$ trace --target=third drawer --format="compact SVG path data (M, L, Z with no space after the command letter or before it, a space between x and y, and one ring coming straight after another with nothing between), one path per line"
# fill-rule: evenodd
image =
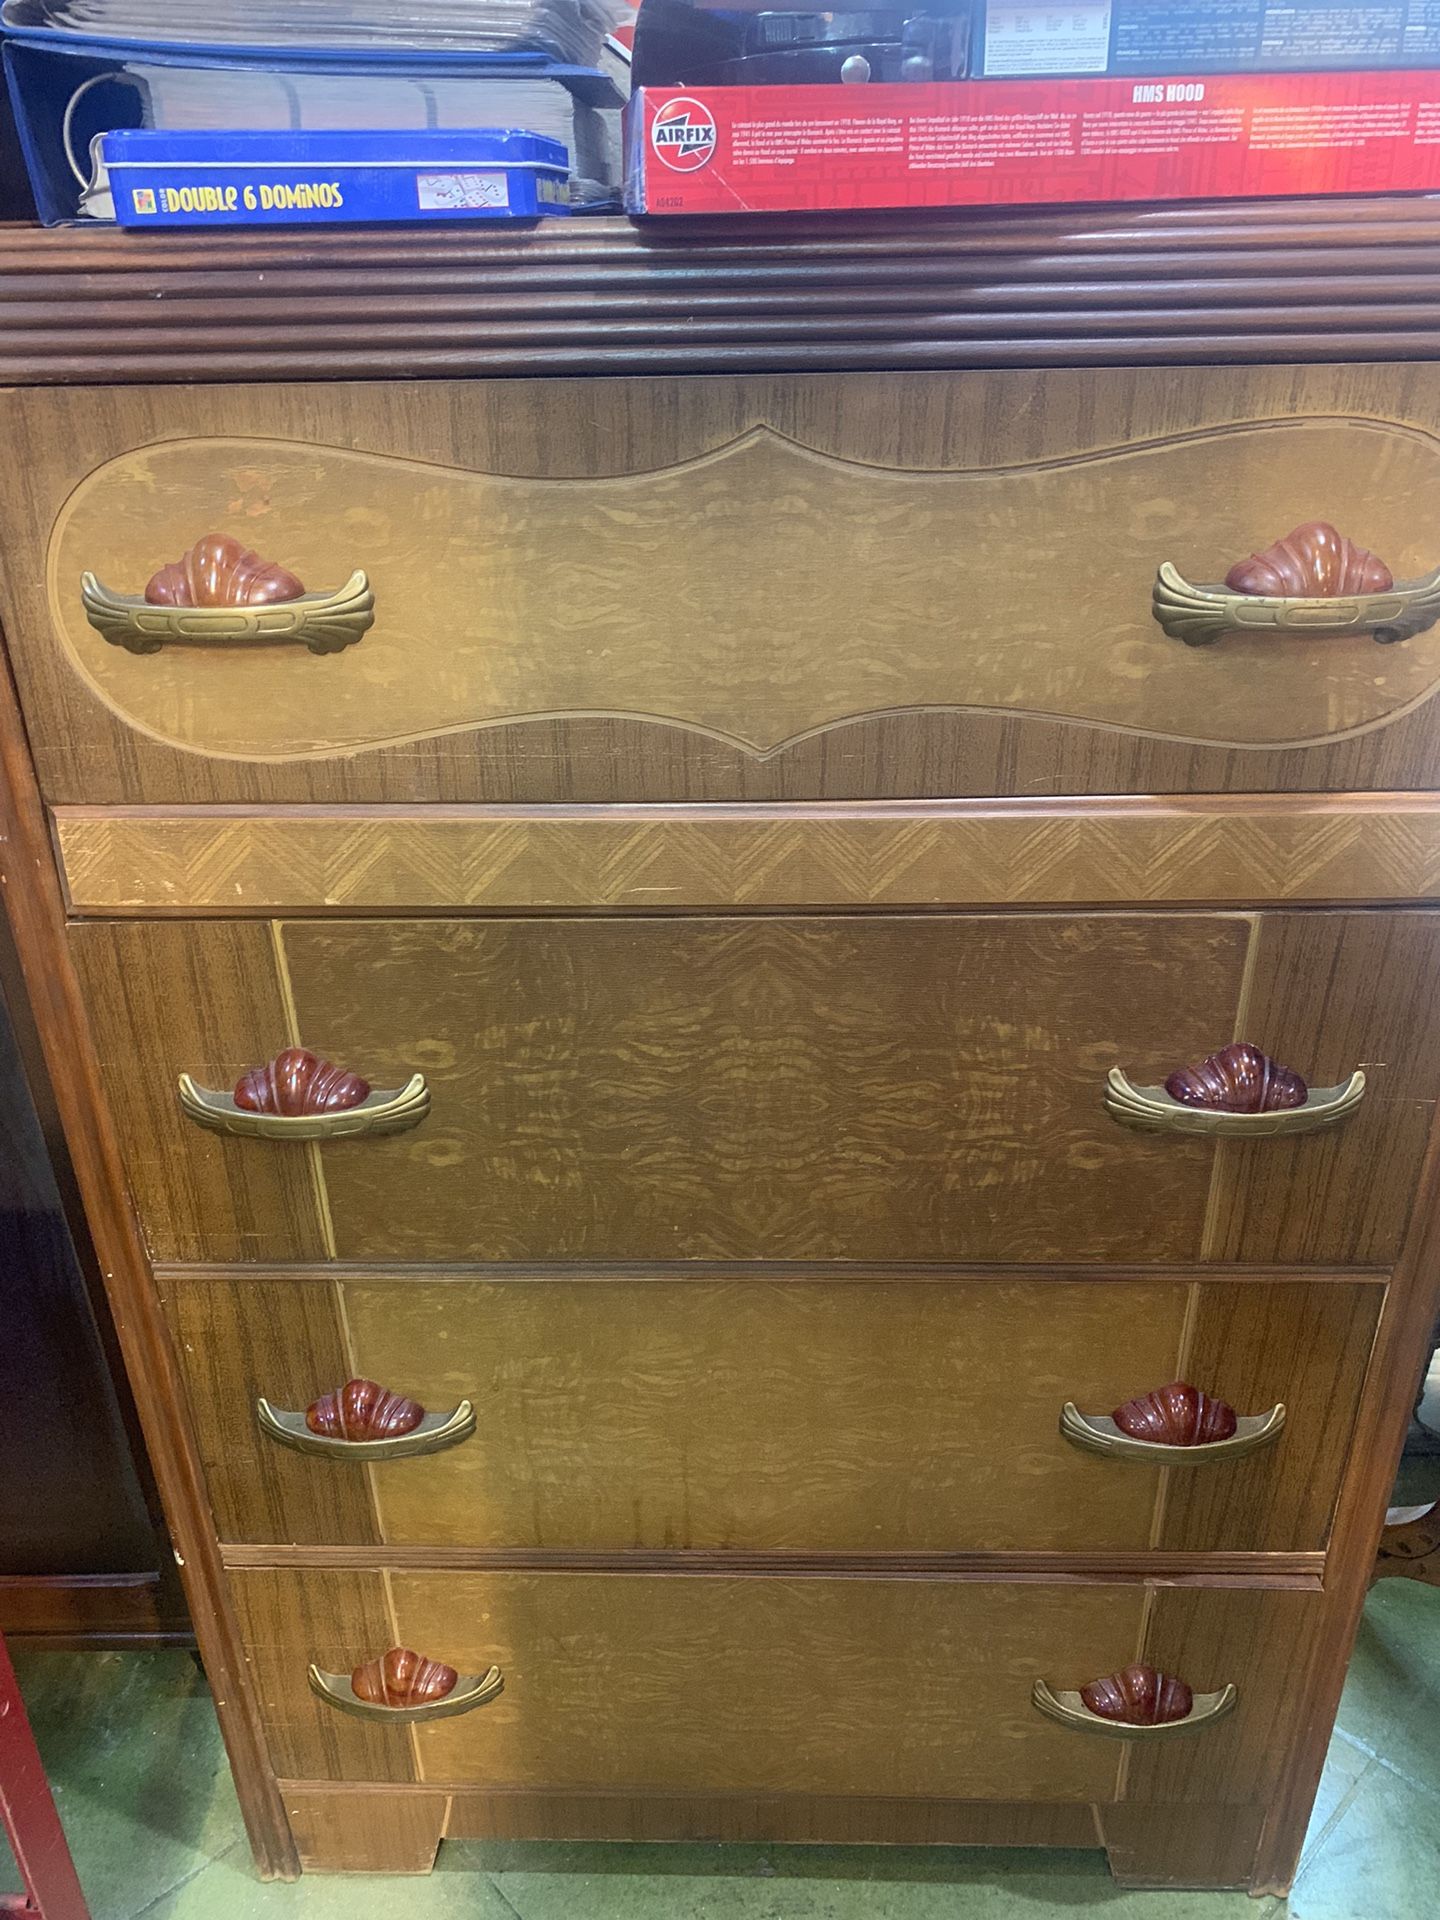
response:
M1324 1548L1384 1289L1377 1279L942 1277L749 1277L268 1275L231 1270L161 1276L221 1533L230 1542L576 1551L1061 1552L1315 1552ZM1182 1375L1251 1418L1285 1406L1285 1425L1265 1447L1236 1459L1171 1448L1168 1466L1083 1450L1060 1432L1064 1406L1100 1416ZM304 1433L306 1408L358 1375L420 1404L434 1422L471 1405L475 1428L434 1452L373 1459L295 1449L260 1420L257 1402Z

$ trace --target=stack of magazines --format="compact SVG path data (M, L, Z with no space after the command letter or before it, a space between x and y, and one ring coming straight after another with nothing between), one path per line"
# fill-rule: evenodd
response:
M536 50L568 64L598 66L605 37L629 10L623 0L398 0L391 6L380 0L225 0L166 0L162 8L144 0L18 0L7 9L7 19L15 26L46 27L92 38L115 38L170 44L325 48L376 51L386 49L473 51Z

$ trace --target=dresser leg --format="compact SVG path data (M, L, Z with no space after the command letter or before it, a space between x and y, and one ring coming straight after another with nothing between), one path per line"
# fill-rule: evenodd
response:
M1097 1808L1099 1824L1113 1878L1119 1885L1149 1888L1251 1889L1264 1815L1262 1807L1219 1805L1151 1805L1136 1803Z
M450 1803L447 1795L377 1790L338 1790L322 1788L286 1788L284 1797L303 1872L428 1874L432 1869L446 1829Z

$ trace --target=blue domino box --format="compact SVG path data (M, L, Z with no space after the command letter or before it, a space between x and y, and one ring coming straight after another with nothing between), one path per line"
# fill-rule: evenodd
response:
M115 131L102 136L97 144L112 186L116 218L125 227L214 226L528 219L569 212L569 157L564 144L530 132L499 129L410 131L218 132Z

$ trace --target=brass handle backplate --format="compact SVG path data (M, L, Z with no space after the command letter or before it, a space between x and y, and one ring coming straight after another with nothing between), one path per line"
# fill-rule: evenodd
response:
M1440 616L1440 569L1412 583L1399 585L1388 593L1325 599L1235 594L1221 586L1189 584L1170 562L1160 565L1152 594L1152 614L1166 633L1192 647L1212 646L1226 634L1250 632L1317 634L1332 637L1368 635L1383 644L1409 638L1431 627Z
M1209 1056L1197 1066L1176 1069L1162 1086L1135 1085L1119 1066L1109 1072L1104 1105L1113 1119L1134 1129L1240 1139L1312 1132L1337 1124L1354 1112L1365 1095L1366 1075L1358 1069L1341 1085L1311 1088L1299 1074L1279 1064L1250 1043L1235 1042Z
M278 1409L262 1396L256 1403L257 1421L262 1431L275 1442L304 1453L329 1459L359 1462L392 1460L439 1453L469 1440L477 1428L473 1403L465 1398L449 1413L424 1414L412 1429L385 1437L351 1439L314 1431L308 1423L307 1411Z
M504 1691L504 1678L497 1665L480 1675L467 1675L399 1648L346 1674L327 1672L312 1663L307 1671L310 1689L331 1707L356 1717L402 1725L458 1716L488 1704Z
M430 1110L430 1094L423 1076L417 1073L401 1089L376 1090L358 1076L334 1066L301 1047L285 1050L264 1066L246 1071L231 1093L200 1087L187 1072L179 1077L179 1099L184 1112L199 1126L223 1134L291 1141L332 1140L364 1134L391 1134L420 1125Z
M1275 1443L1285 1424L1286 1408L1279 1403L1264 1414L1236 1416L1236 1431L1227 1438L1185 1446L1141 1439L1122 1431L1112 1415L1084 1414L1071 1401L1065 1404L1060 1419L1060 1430L1066 1439L1083 1450L1109 1458L1156 1466L1192 1466L1236 1460Z
M1152 594L1152 614L1167 634L1193 647L1210 646L1228 633L1261 632L1332 636L1368 634L1381 643L1407 639L1433 625L1440 616L1440 568L1409 583L1396 583L1387 565L1324 522L1309 522L1232 569L1223 585L1191 585L1169 561L1160 565Z
M364 571L355 571L340 590L308 594L295 575L247 550L241 542L223 535L208 535L177 562L158 571L141 596L119 594L100 583L93 571L82 574L82 601L89 623L110 643L140 656L157 652L167 643L200 646L302 644L315 654L336 653L359 641L374 623L375 597Z
M1113 1738L1151 1741L1182 1736L1201 1731L1227 1715L1236 1705L1238 1694L1232 1683L1218 1692L1195 1694L1192 1711L1184 1719L1143 1725L1109 1719L1095 1713L1085 1705L1078 1690L1053 1689L1043 1680L1036 1680L1031 1697L1036 1708L1047 1717L1072 1730Z

